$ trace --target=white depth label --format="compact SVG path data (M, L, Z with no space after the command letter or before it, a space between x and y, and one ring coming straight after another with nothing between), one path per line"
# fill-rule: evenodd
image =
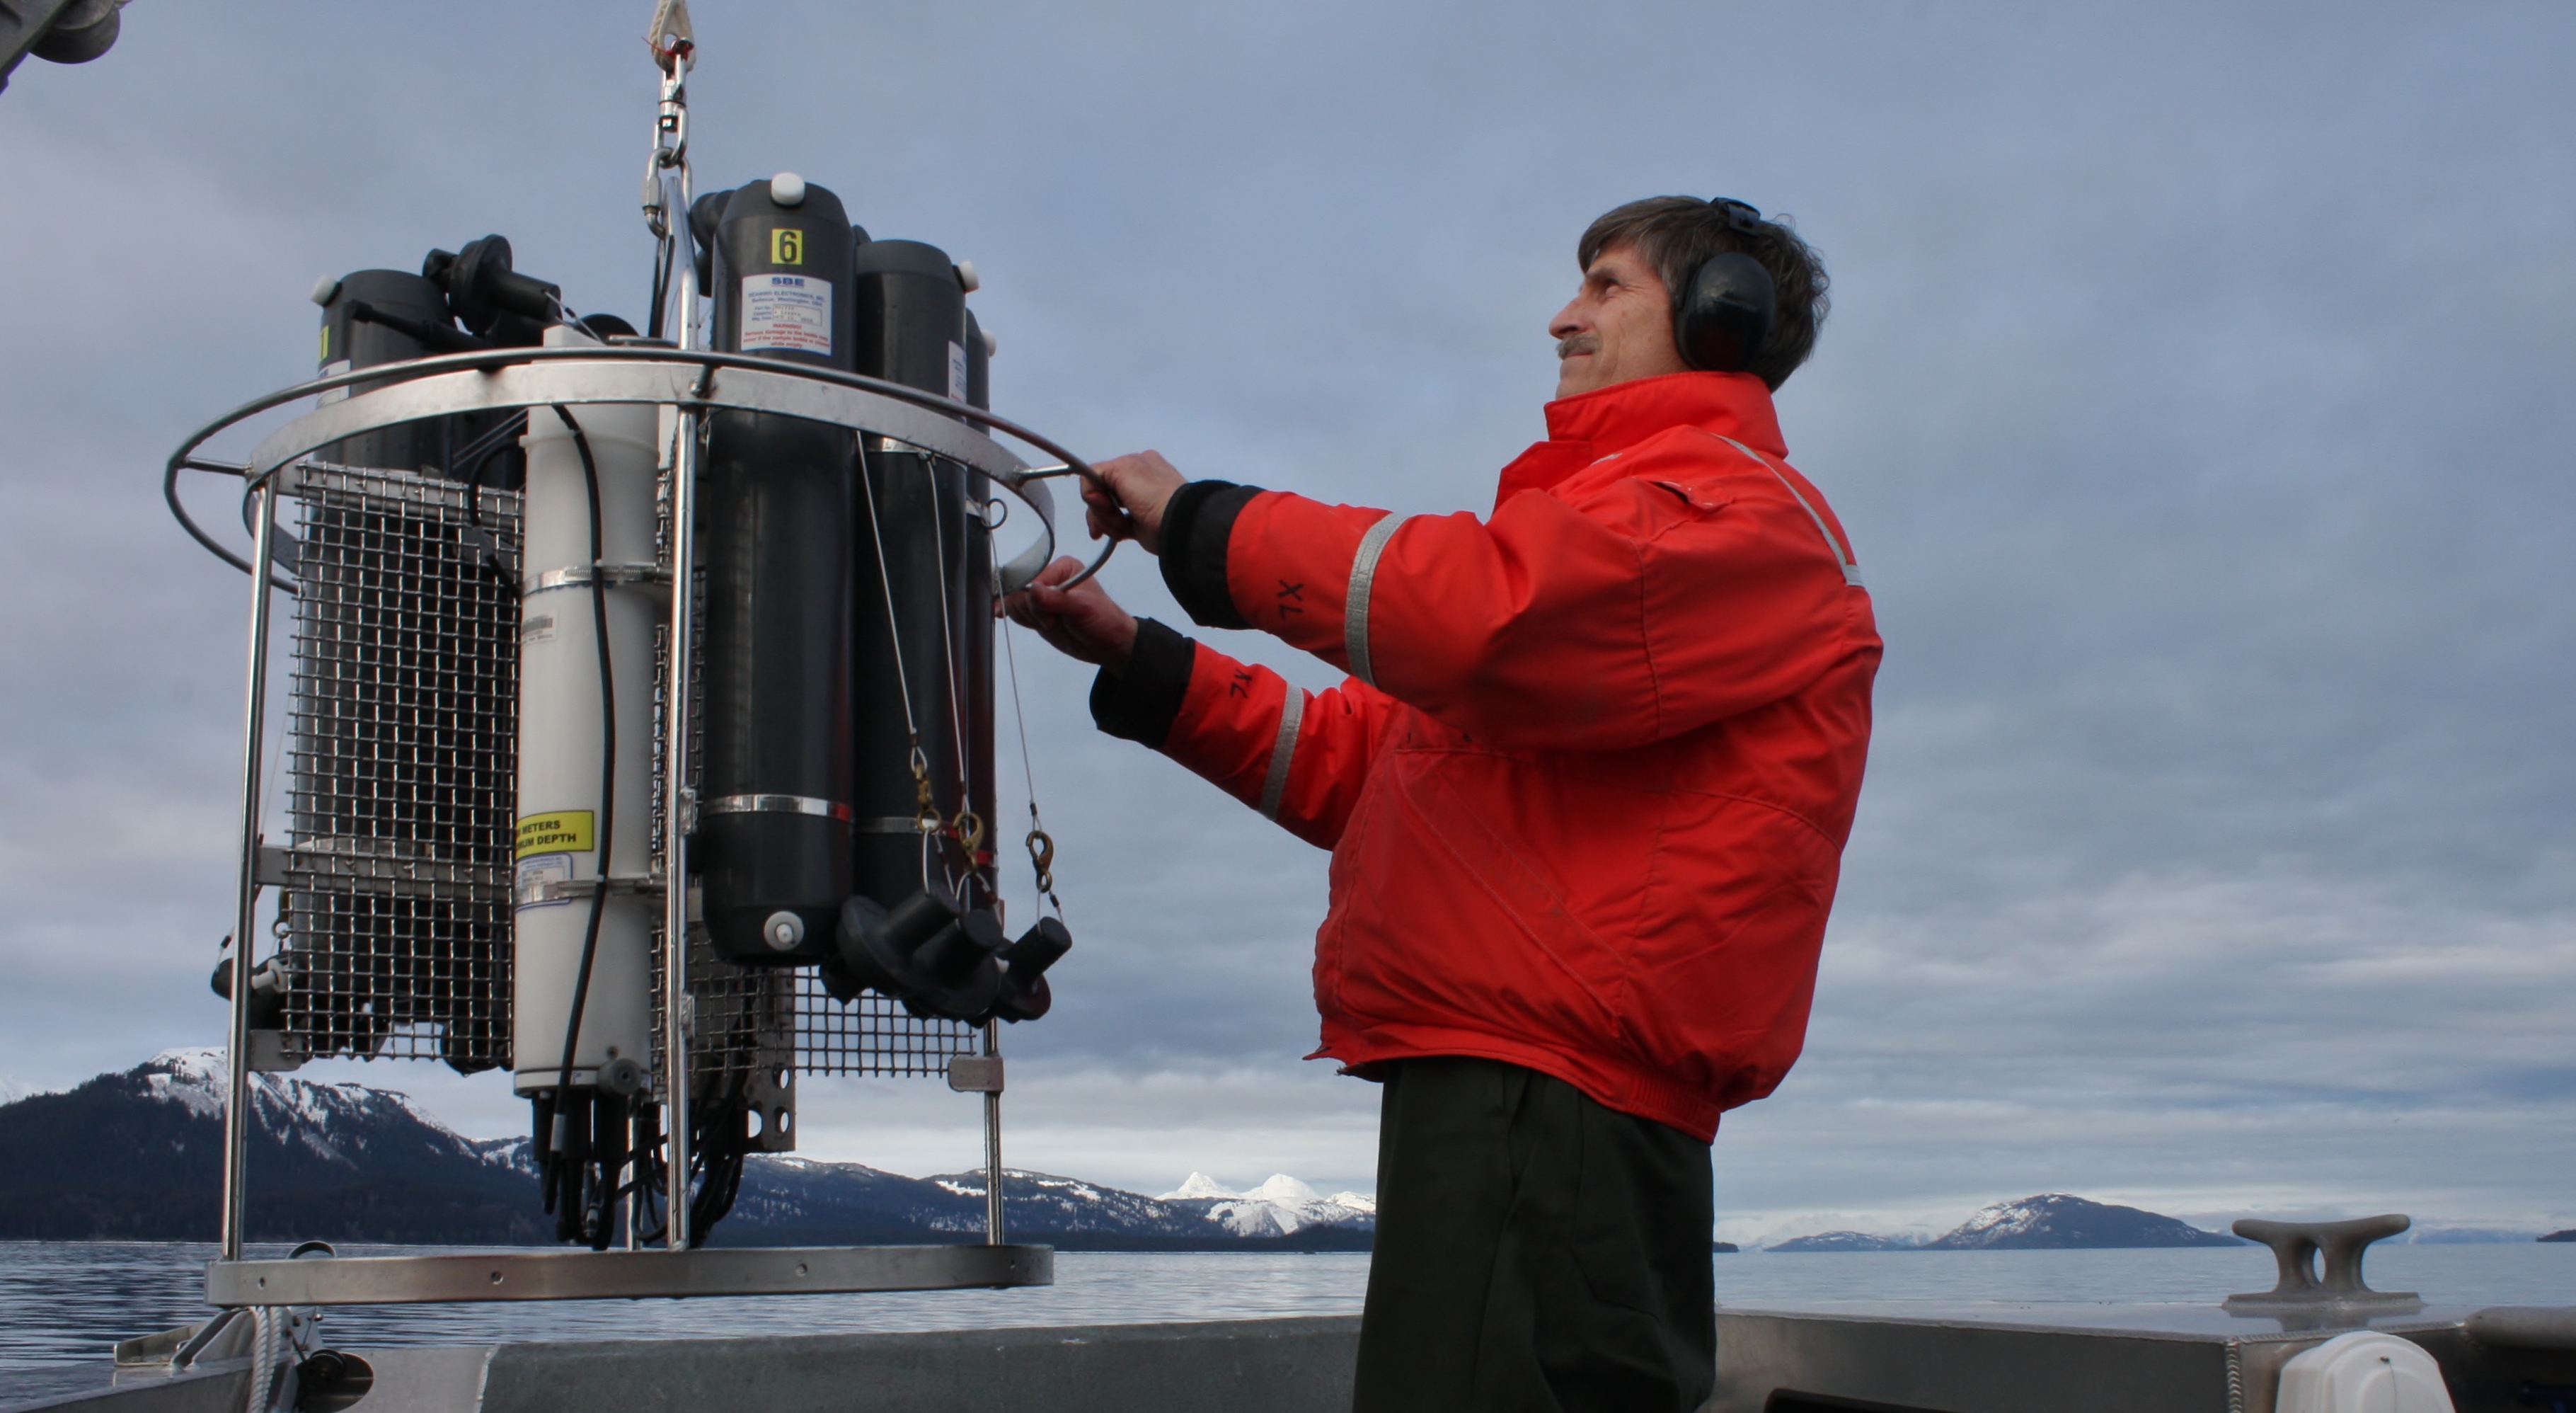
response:
M760 274L743 277L740 307L740 347L743 352L768 349L832 356L832 286L827 279L791 274Z
M963 346L954 340L947 343L948 373L948 396L951 400L962 402L967 400L969 383L967 354Z

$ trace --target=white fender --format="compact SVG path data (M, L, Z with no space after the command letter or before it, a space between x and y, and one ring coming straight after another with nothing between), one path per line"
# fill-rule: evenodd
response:
M2278 1413L2455 1413L2437 1363L2423 1348L2406 1340L2375 1331L2355 1331L2298 1354L2283 1366L2275 1407Z

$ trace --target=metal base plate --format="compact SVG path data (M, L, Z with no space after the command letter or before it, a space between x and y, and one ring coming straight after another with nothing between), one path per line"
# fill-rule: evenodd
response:
M291 1306L876 1292L1052 1285L1052 1248L1046 1246L963 1244L915 1246L610 1251L511 1251L487 1254L217 1261L208 1264L207 1301L216 1307Z

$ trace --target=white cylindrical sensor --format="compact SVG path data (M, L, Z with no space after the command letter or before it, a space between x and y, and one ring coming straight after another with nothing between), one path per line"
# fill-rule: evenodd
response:
M552 406L531 407L526 435L527 475L523 502L513 1032L517 1092L551 1089L559 1082L585 938L605 844L609 879L645 877L651 858L654 632L667 607L667 589L640 574L655 562L656 478L662 409L644 403L568 407L587 441L596 473L615 742L613 809L602 810L603 715L590 534L589 481L572 431ZM651 1063L653 895L611 889L602 905L586 1003L572 1057L574 1086L594 1085L600 1067L621 1058ZM560 326L547 332L549 347L592 342Z

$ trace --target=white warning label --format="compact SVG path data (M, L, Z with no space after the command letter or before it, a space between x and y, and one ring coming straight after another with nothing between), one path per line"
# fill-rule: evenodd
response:
M954 401L964 401L968 398L969 380L969 365L966 351L960 343L952 340L947 345L948 397Z
M757 274L743 277L740 307L740 346L741 351L782 350L830 356L832 352L832 287L828 279L792 274Z

